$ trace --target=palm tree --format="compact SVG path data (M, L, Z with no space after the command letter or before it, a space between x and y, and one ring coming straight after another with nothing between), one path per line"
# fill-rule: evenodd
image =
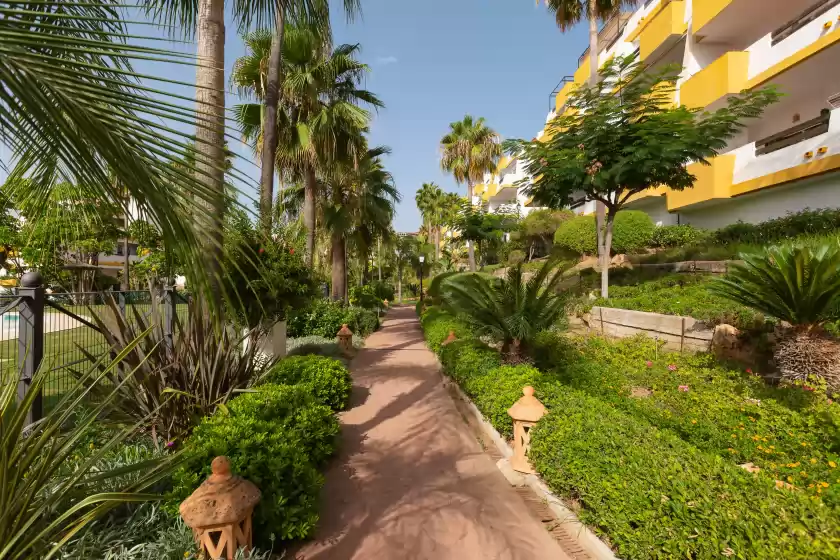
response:
M554 327L565 312L565 298L558 294L556 288L563 276L556 259L545 263L527 283L524 278L521 263L508 269L507 277L502 279L476 274L458 274L450 277L441 284L440 291L444 308L469 324L477 335L486 336L500 344L503 353L514 363L522 359L522 351L528 353L537 334Z
M429 237L435 244L435 260L439 259L440 251L441 220L443 211L444 195L443 191L434 183L424 183L421 188L416 193L415 200L422 217L426 225Z
M463 120L450 123L450 131L441 140L441 165L443 169L452 173L458 183L466 183L468 202L472 203L474 183L482 180L485 173L494 171L501 154L500 136L492 129L487 127L483 118L473 119L471 115L466 115ZM468 246L470 270L474 272L476 268L474 249L472 243L468 241Z
M306 255L307 265L312 266L314 251L317 184L316 178L319 168L333 165L337 160L358 158L364 148L360 141L371 115L358 105L364 103L376 108L384 106L374 94L358 87L370 67L356 60L359 45L341 45L331 50L329 42L319 28L308 23L296 25L287 25L284 34L283 86L281 92L281 105L277 115L275 160L282 177L289 182L304 181L306 188L303 216L307 232ZM249 53L236 61L231 81L243 92L258 92L261 81L260 69L265 67L272 40L269 31L258 31L245 36ZM254 103L236 106L235 114L246 138L260 152L264 143L262 106Z
M556 23L561 31L568 31L585 18L588 22L589 28L590 85L594 87L598 83L599 69L599 46L598 19L605 20L619 12L623 7L635 7L641 0L545 0L546 5L555 16ZM597 244L601 267L609 267L609 256L604 245L606 237L604 231L606 209L603 203L596 202L596 222ZM607 276L602 276L602 297L607 297Z

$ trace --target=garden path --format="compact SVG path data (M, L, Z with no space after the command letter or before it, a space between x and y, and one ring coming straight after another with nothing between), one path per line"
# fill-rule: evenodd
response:
M321 521L315 540L305 544L297 553L297 559L314 560L556 560L568 558L483 451L458 412L442 381L436 356L427 348L413 307L397 307L388 314L382 329L370 336L350 367L355 381L350 409L342 414L342 454L326 475Z

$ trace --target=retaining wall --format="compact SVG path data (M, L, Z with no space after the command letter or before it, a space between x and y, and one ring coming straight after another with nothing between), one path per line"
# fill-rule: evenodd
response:
M611 308L593 307L590 313L584 316L583 320L591 330L617 338L627 338L642 334L665 342L665 348L675 351L702 352L711 350L715 330L693 318L630 310Z

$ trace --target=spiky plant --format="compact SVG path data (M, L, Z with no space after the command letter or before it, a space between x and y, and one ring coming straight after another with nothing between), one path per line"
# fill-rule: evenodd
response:
M743 264L734 265L726 276L711 283L710 291L787 323L791 326L777 344L774 353L775 360L783 379L793 381L825 380L830 391L840 391L840 342L827 336L822 328L825 323L840 317L840 242L833 240L792 243L772 246L756 253L740 254Z
M565 298L556 289L563 275L557 260L551 260L546 262L535 275L526 281L521 264L508 269L507 277L501 279L473 273L453 276L446 279L440 290L444 308L469 324L479 335L488 337L501 345L502 353L511 361L519 361L529 350L536 335L557 325L565 310Z

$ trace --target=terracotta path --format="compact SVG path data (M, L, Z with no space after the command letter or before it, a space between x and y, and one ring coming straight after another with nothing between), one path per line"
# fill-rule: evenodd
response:
M320 527L316 539L301 548L296 558L308 560L496 560L565 559L569 558L531 513L469 431L442 382L435 356L426 348L414 308L404 307L391 310L381 330L371 335L351 366L355 384L351 409L342 414L342 455L327 474Z

